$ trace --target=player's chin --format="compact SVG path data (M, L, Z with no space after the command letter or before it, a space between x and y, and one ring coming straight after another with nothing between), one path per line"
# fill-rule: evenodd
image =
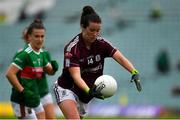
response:
M92 43L97 39L94 37L92 37L90 40L91 44Z
M37 49L41 49L43 46L44 45L41 44L37 45Z

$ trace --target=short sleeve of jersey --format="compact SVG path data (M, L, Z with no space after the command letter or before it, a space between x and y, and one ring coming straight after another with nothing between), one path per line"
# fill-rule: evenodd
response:
M64 63L65 67L75 67L79 66L79 61L76 55L72 53L72 51L67 52L69 51L65 51L64 54L64 59L65 65Z
M70 66L74 67L78 67L79 65L79 61L78 57L74 54L72 54L72 57L70 59Z
M103 43L105 47L104 53L105 55L105 57L112 57L117 50L109 41L103 39L104 42Z
M46 58L49 62L51 61L51 57L49 51L45 50L44 49L44 54Z
M18 68L22 70L26 64L27 60L26 62L27 58L27 53L23 51L19 52L17 52L13 59L12 64L16 65Z
M43 65L44 67L48 65L49 64L51 60L50 55L48 51L43 51Z

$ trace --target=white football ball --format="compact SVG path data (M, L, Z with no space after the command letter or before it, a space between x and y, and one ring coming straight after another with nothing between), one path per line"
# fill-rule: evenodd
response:
M117 82L116 81L112 76L108 75L104 75L100 76L96 79L95 84L97 87L97 89L99 89L101 94L106 98L110 97L114 95L117 89Z

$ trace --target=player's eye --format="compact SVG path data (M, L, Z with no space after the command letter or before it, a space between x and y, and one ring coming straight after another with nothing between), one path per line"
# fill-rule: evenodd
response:
M100 29L91 29L90 27L89 31L92 32L100 32Z
M33 37L38 38L44 38L44 35L36 35Z
M41 38L44 38L44 35L41 35Z
M38 38L38 35L35 35L35 38Z

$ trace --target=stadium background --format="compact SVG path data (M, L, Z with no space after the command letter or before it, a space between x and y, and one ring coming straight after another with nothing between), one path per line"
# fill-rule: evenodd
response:
M63 60L63 46L75 35L80 32L79 22L81 11L84 5L91 5L94 7L101 17L103 22L102 33L103 37L107 38L115 46L133 63L140 72L142 79L142 83L143 91L140 93L137 92L134 84L130 83L130 74L116 63L112 60L108 59L106 61L104 74L112 75L118 82L118 92L112 97L103 101L99 100L93 100L89 108L89 116L116 116L123 117L121 116L130 117L168 117L169 114L174 114L176 119L180 113L180 96L172 96L172 89L176 86L180 85L180 80L179 71L177 68L177 64L180 60L180 53L179 55L180 47L180 33L179 35L180 27L180 7L179 9L180 1L178 0L103 0L99 1L91 0L87 1L77 0L56 0L54 6L45 13L44 23L47 30L45 45L52 55L52 58L58 60L60 67L59 71L57 72L55 76L48 76L50 91L53 84L61 73L61 71ZM0 83L0 112L1 116L12 115L12 110L10 107L9 100L11 87L6 78L5 77L5 71L16 51L24 45L23 41L21 39L22 30L33 20L32 16L24 20L17 20L16 22L9 24L1 23L0 26ZM171 68L169 72L165 74L159 74L156 68L156 61L158 53L163 49L167 49L170 60L170 66ZM154 9L158 16L152 17L153 11ZM61 112L57 109L57 115L61 115Z

